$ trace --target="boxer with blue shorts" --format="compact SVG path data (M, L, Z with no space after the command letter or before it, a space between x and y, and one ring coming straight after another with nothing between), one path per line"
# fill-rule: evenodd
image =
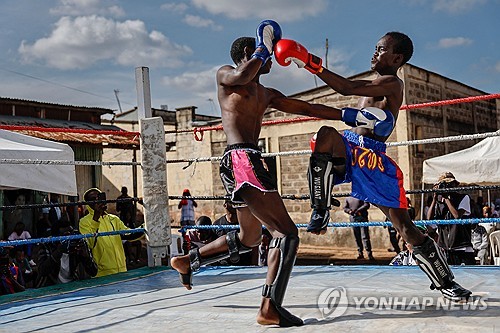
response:
M352 181L352 196L377 205L390 220L406 242L412 245L414 254L418 260L419 266L432 281L432 287L440 290L444 297L454 301L467 300L472 293L454 281L454 276L434 241L417 228L408 214L402 174L396 163L385 154L385 142L392 133L404 98L404 82L398 76L398 71L413 55L413 43L407 35L392 30L378 40L371 58L371 69L375 74L373 79L352 79L346 78L323 67L321 58L309 53L304 46L293 40L282 39L276 44L275 56L278 63L283 66L288 66L293 62L300 68L304 68L319 78L340 95L360 96L356 107L348 107L324 114L309 114L323 119L341 120L354 129L346 132L341 136L335 128L323 125L318 132L308 170L311 198L311 205L313 209L307 231L317 234L325 233L330 219L332 185Z
M386 149L385 143L362 136L350 131L345 130L343 134L343 139L346 149L346 173L344 181L335 181L336 185L341 183L352 182L352 189L351 196L364 201L383 206L397 208L407 208L407 202L404 188L403 187L403 175L398 165L385 153Z

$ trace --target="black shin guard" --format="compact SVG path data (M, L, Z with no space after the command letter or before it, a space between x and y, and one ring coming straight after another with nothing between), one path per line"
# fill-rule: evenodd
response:
M413 252L421 269L425 272L432 282L431 289L438 289L445 298L455 302L459 302L468 301L468 300L472 293L471 291L466 289L454 281L454 276L444 258L443 254L435 242L431 238L427 237L423 244L414 247Z
M426 239L420 246L413 246L413 252L415 257L418 261L419 266L430 279L435 288L440 289L451 284L454 278L454 276L450 269L442 252L434 241L430 237L426 237Z
M228 247L228 252L207 258L202 258L199 252L198 248L189 250L189 255L191 270L194 271L198 271L201 266L211 264L227 258L233 263L237 263L240 258L239 254L245 253L251 251L251 249L243 245L239 239L238 232L234 230L227 233L225 237Z
M269 246L269 250L276 248L280 250L279 265L275 279L271 285L264 284L262 292L262 296L270 299L278 312L280 317L279 325L282 327L299 326L303 325L303 321L299 318L293 315L283 308L282 304L292 269L295 262L296 254L298 249L299 241L298 236L293 235L289 235L282 238L273 238Z
M313 152L310 158L309 168L307 173L308 177L311 202L311 207L315 209L327 210L331 208L332 202L331 192L334 184L334 176L336 172L335 167L340 167L345 166L346 159L335 157L328 153L315 153ZM334 199L333 205L338 206L338 201Z
M330 209L331 205L330 201L334 178L333 169L333 157L327 153L315 153L313 152L310 159L309 167L307 172L309 184L311 207L318 209Z

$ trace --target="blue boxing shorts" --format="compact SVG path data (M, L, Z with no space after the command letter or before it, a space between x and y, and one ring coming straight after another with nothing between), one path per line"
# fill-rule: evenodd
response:
M238 193L240 189L250 186L258 189L263 192L277 192L277 183L275 178L267 169L263 162L260 149L256 145L249 143L242 143L238 144L228 145L220 163L220 176L224 187L226 191L231 197L231 201L240 207L244 207L245 203Z
M391 158L386 155L386 147L385 143L359 135L353 132L345 130L342 138L346 148L346 172L345 179L335 179L335 184L352 182L352 196L361 200L378 205L393 208L407 208L407 203L405 191L403 185L403 175L401 169Z

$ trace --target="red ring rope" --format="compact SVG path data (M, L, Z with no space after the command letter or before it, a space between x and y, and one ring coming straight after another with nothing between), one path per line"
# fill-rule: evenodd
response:
M27 130L43 132L58 132L75 133L88 134L109 135L113 135L129 137L136 137L141 134L138 132L100 130L75 129L69 128L51 128L31 126L3 125L0 125L0 129L17 131L22 130ZM407 110L427 107L431 107L487 100L500 98L500 93L494 94L484 95L438 101L407 105L402 106L399 110ZM216 125L218 126L196 127L193 130L189 129L185 130L169 131L165 133L182 133L193 132L196 141L202 141L204 132L206 131L219 130L223 129L222 125ZM262 126L292 123L316 120L320 120L322 118L308 117L297 117L297 118L273 120L262 122Z
M492 99L496 99L500 98L500 93L498 94L493 94L454 99L423 103L407 105L403 105L399 110L405 110L429 107L448 105L470 102L486 100ZM299 117L295 118L266 121L262 121L262 126L280 124L292 123L308 121L316 120L320 120L322 118L310 117ZM211 126L196 128L194 130L195 139L198 141L202 140L203 135L202 135L200 140L197 138L196 133L203 133L204 131L219 130L224 128L220 125L216 126ZM191 132L191 130L185 130L182 132Z
M137 132L131 132L120 130L122 131L102 130L90 130L84 129L62 128L51 128L32 126L5 125L0 125L0 129L16 131L23 130L29 130L41 132L58 132L71 133L90 134L111 135L115 135L129 137L139 136L141 134Z

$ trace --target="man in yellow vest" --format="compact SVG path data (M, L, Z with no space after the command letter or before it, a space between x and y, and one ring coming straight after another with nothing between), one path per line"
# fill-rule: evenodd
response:
M127 271L125 255L121 235L114 235L110 236L105 236L90 238L86 238L95 261L98 266L98 272L96 277L109 275ZM87 234L101 232L106 232L124 230L130 230L117 216L106 212L107 206L105 202L103 203L90 203L86 206L88 214L81 218L79 224L79 229L81 234ZM88 202L100 200L106 200L106 194L97 188L91 188L84 193L84 201ZM134 239L138 236L134 234Z

